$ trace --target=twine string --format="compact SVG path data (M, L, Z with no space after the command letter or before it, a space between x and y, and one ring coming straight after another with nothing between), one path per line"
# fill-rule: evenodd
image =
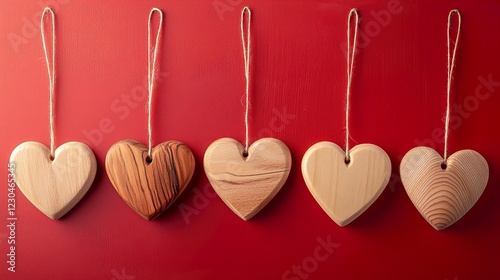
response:
M455 65L455 60L459 38L460 38L461 20L461 13L456 9L452 9L448 15L447 32L447 69L448 73L447 80L447 101L445 125L444 148L443 162L444 166L446 166L448 154L448 145L449 131L450 113L451 109L450 106L450 102L451 84L453 76L453 72ZM452 55L451 52L451 46L450 34L452 22L452 17L455 13L458 18L458 23L457 32L455 40Z
M241 36L243 49L244 65L244 69L246 82L245 89L245 142L244 155L248 155L249 141L249 124L248 120L249 114L249 99L250 77L250 57L251 35L251 31L250 27L251 19L251 11L249 7L243 7L241 15ZM247 14L247 28L246 35L245 37L244 22L245 14Z
M152 101L154 90L154 85L156 80L157 70L157 59L159 48L160 37L163 24L163 14L161 10L157 8L153 8L149 14L148 23L148 102L147 106L148 120L148 156L151 161L151 153L153 144L152 135ZM157 12L159 16L158 28L155 40L154 46L152 48L151 35L152 29L151 27L152 19L154 12Z
M354 7L350 12L348 17L347 26L347 78L346 101L346 106L345 115L346 123L345 156L345 160L347 164L350 160L349 149L349 140L350 136L349 125L350 101L353 68L357 42L357 38L359 25L359 16L357 11ZM351 46L350 33L351 35L351 19L354 14L355 18L355 23L353 41Z
M55 146L54 117L54 104L55 82L55 42L56 38L55 33L55 15L53 11L47 6L42 13L40 25L41 31L42 43L46 61L48 73L49 81L49 112L50 146L50 154L52 160L55 156ZM46 40L47 35L45 33L44 23L46 17L48 13L51 17L52 33L51 57L49 60L49 55Z

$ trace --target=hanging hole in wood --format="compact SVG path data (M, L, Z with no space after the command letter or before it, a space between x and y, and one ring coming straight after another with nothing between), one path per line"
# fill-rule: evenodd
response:
M351 161L350 158L348 158L346 157L344 161L347 166Z
M447 164L443 162L441 165L441 168L442 170L446 170L447 166Z

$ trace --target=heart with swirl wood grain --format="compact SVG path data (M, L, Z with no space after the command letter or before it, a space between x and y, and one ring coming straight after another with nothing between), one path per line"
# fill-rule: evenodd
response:
M193 175L195 168L195 160L192 152L187 145L177 141L167 141L160 144L153 148L151 152L151 158L148 157L148 147L139 142L132 140L123 140L114 144L107 153L105 163L108 176L112 184L118 193L127 204L142 217L148 220L154 219L167 209L179 196L186 188Z
M243 145L236 140L231 138L222 138L215 141L207 148L204 158L204 168L207 176L215 191L232 211L245 221L250 219L269 203L272 199L279 191L284 184L289 174L291 166L291 155L287 146L280 140L273 138L263 138L256 141L248 148L248 156L243 155L244 151Z
M447 158L446 165L442 165L444 160L434 149L427 147L416 147L409 151L403 158L400 167L401 180L407 193L414 205L423 217L437 230L445 229L457 221L467 213L477 201L483 192L488 182L489 172L487 161L478 152L471 150L463 150L456 152Z

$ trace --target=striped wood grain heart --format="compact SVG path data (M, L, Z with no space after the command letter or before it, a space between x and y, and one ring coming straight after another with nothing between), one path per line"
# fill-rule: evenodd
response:
M107 153L105 164L108 176L113 186L125 202L135 211L147 220L151 220L158 216L170 206L186 188L194 172L195 166L195 159L189 147L182 143L177 141L169 141L161 143L152 149L151 156L151 160L148 159L148 147L136 141L130 140L124 140L114 144Z

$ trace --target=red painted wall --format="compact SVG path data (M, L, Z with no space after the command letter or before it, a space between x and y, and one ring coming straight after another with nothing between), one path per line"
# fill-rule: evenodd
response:
M75 0L31 1L0 2L0 163L0 179L4 187L0 189L0 279L384 279L500 279L500 241L500 190L499 107L500 103L500 1L228 1L83 1ZM55 10L57 19L57 57L56 144L72 141L87 142L98 159L98 174L89 192L71 212L57 222L46 218L16 189L16 273L8 272L9 237L7 203L7 165L11 151L20 143L31 139L48 145L48 81L38 22L45 1ZM147 142L144 84L147 72L147 16L153 6L165 11L165 26L160 58L160 80L154 102L154 141L179 140L190 146L197 160L196 173L186 191L161 218L148 222L133 212L121 199L111 185L104 170L105 153L113 143L126 138ZM469 213L449 229L438 233L423 219L411 203L399 180L399 161L406 152L417 145L430 145L443 152L442 134L446 87L446 28L448 12L455 7L462 11L463 25L452 94L456 124L450 135L450 152L468 148L478 150L490 165L490 180L483 195ZM305 187L299 166L304 152L315 142L327 140L344 145L345 65L346 19L351 7L358 8L361 19L360 47L353 78L351 132L353 144L373 143L385 149L392 161L393 175L387 188L369 210L348 226L340 229L322 210ZM225 136L244 141L243 107L241 101L244 91L243 61L240 37L240 10L245 4L252 8L252 84L250 119L250 141L266 136L278 137L289 146L294 164L287 183L267 207L247 223L241 220L215 195L202 169L204 149L214 140Z

